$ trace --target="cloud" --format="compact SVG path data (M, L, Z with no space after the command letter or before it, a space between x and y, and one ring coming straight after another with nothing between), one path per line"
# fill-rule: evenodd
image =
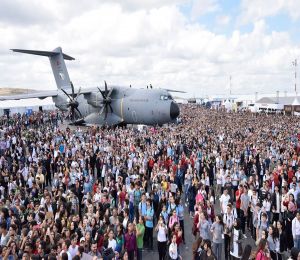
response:
M231 20L231 17L227 15L221 15L216 17L216 22L218 25L225 26L229 24Z
M208 13L217 12L215 11L219 10L219 6L216 0L193 0L192 3L191 15L192 19L197 19L198 17Z
M259 20L270 16L274 16L280 13L284 13L289 15L294 21L300 18L300 6L298 0L262 0L264 1L258 0L241 0L241 14L238 18L239 22L242 24L252 23Z
M34 0L30 1L29 5L27 1L17 0L13 1L7 0L1 0L0 5L0 23L4 23L16 25L23 26L42 23L44 24L50 21L55 18L54 13L50 13L44 6L40 4L40 1Z
M195 22L182 13L180 6L181 2L177 1L175 5L168 1L149 3L143 6L140 1L124 1L120 3L116 1L102 2L90 0L88 6L79 3L72 5L68 2L56 0L45 7L50 17L40 18L23 26L8 19L4 23L0 23L0 36L6 41L0 41L0 82L2 86L20 87L40 89L55 89L55 84L48 58L10 52L9 48L23 48L45 50L51 50L58 46L62 46L64 52L75 57L76 61L66 61L70 76L76 86L89 87L103 85L104 79L111 85L117 85L143 87L152 83L153 86L180 89L193 93L224 93L230 75L232 75L233 92L245 92L284 90L288 90L293 80L291 61L300 54L300 47L293 43L288 32L268 32L266 22L262 19L257 19L251 32L246 33L236 30L227 35L215 33ZM220 21L225 21L231 18L219 17Z

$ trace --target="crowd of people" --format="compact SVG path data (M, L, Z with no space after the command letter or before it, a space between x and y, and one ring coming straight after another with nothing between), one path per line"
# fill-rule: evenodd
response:
M63 117L57 112L41 112L30 115L17 115L0 117L0 255L1 259L134 259L141 260L146 251L155 252L155 259L184 259L182 255L188 237L194 236L192 260L251 259L263 260L276 259L300 259L300 159L300 142L299 121L296 116L253 114L246 112L234 113L203 108L199 106L185 105L181 107L181 124L160 127L130 128L67 127L62 125ZM187 219L192 223L190 228L186 223Z

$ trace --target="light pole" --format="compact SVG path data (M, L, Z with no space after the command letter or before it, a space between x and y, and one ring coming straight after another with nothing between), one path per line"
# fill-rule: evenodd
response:
M230 82L230 87L229 85L230 89L230 97L232 93L232 76L230 74L230 80L229 78Z
M292 62L292 64L295 68L295 91L297 97L297 80L296 82L297 78L297 59L294 59L296 60Z

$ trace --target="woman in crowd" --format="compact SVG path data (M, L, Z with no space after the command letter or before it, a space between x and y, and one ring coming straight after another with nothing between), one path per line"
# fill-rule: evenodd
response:
M236 259L240 258L242 254L242 242L243 236L241 228L241 222L239 218L236 218L234 222L232 231L231 235L232 239L232 251L230 252L231 256L235 258Z
M270 253L268 248L268 244L266 239L261 239L259 242L256 254L256 260L271 260Z
M210 224L207 219L206 212L202 212L200 215L200 219L198 225L199 233L200 237L205 240L209 240L211 236L210 235Z
M164 260L166 255L167 249L167 241L168 229L164 221L164 217L160 216L156 227L155 229L157 233L157 245L159 256L159 260Z
M222 249L224 233L224 225L223 220L221 215L217 215L214 222L211 227L212 237L213 245L213 249L214 255L218 258L216 259L221 259L222 253Z
M178 252L178 250L176 240L177 239L175 233L173 236L172 234L172 239L170 244L169 247L169 256L171 260L177 260L182 259Z
M276 224L277 230L278 228L279 240L279 252L282 256L287 250L287 239L285 230L283 228L283 221L277 221Z
M269 252L270 250L270 255L272 259L281 260L281 255L279 254L280 248L279 234L278 231L277 227L271 226L270 225L267 240L268 244Z
M177 256L180 250L185 257L188 250L183 249L182 242L189 242L190 229L186 229L185 214L189 213L194 219L194 234L212 242L212 248L217 254L214 258L219 258L220 241L215 239L219 228L211 228L211 224L220 225L219 206L214 206L215 178L218 189L222 188L222 208L224 227L224 248L226 260L228 260L230 251L240 258L240 241L238 228L232 228L239 207L232 191L238 187L248 185L251 205L250 213L245 207L247 225L259 243L261 239L268 239L272 254L274 240L279 240L280 253L293 245L291 225L297 207L292 195L297 194L299 187L296 174L300 165L299 123L297 118L281 115L266 116L262 114L234 113L188 105L181 108L182 124L173 124L162 127L147 127L143 129L123 128L64 128L56 127L57 115L46 112L29 115L13 115L9 119L0 116L1 127L0 146L0 221L1 236L0 249L10 248L7 242L13 238L20 258L34 259L48 254L50 259L59 255L66 258L77 250L95 258L106 249L106 255L114 248L120 258L141 258L143 224L140 217L145 217L147 231L144 238L152 248L152 228L156 226L159 250L153 253L154 258L163 258L168 249L164 245L165 237L162 226L157 226L162 220L171 238L176 235ZM273 220L281 219L286 227L279 230L279 235L275 237L273 228L268 236L266 230L273 216ZM205 245L198 244L195 257L212 257L210 246L207 241ZM182 192L188 197L188 207L178 201L183 199ZM270 211L268 193L272 195L272 206ZM277 186L282 188L277 195Z

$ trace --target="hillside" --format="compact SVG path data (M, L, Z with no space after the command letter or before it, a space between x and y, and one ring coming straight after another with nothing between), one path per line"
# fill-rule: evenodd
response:
M25 94L34 92L36 91L31 89L17 88L0 88L0 96L15 95L21 94Z

